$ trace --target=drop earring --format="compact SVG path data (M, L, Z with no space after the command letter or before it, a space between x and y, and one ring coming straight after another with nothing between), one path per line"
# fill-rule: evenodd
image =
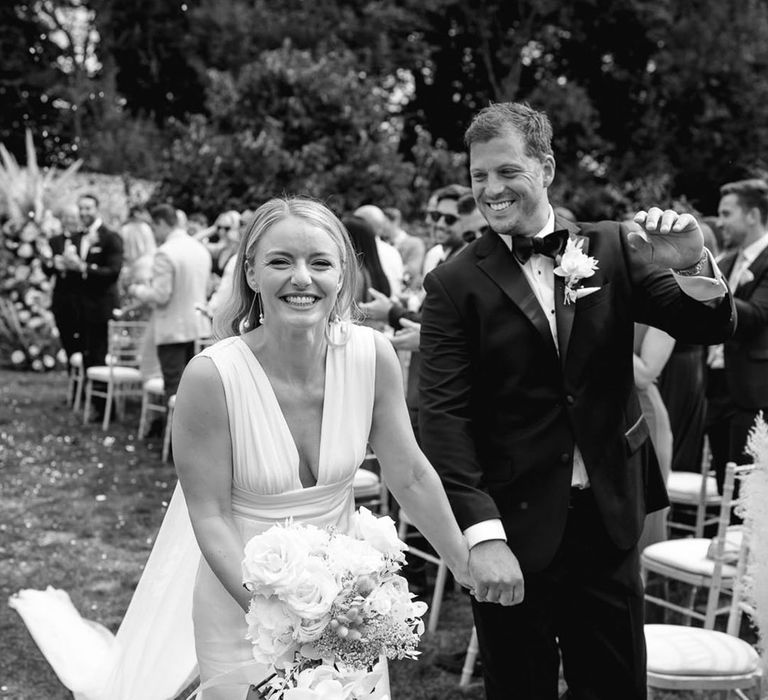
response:
M257 301L258 297L258 293L255 293L250 306L247 314L245 318L241 320L240 325L240 330L241 334L247 331L251 326L250 318L251 318L253 311L254 305ZM260 323L263 319L263 317L260 313Z
M257 304L258 312L258 317L259 325L264 325L265 319L262 305L261 301L260 294L257 293L255 299Z

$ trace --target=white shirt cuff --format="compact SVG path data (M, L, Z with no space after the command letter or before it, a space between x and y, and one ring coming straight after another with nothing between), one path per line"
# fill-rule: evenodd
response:
M501 540L506 542L507 538L501 520L499 519L490 519L492 520L482 521L471 526L464 530L464 535L470 548L482 542L492 540Z
M728 289L723 276L714 258L709 250L705 248L715 277L695 276L683 276L675 274L675 278L679 286L684 293L697 301L704 302L722 298L727 294Z

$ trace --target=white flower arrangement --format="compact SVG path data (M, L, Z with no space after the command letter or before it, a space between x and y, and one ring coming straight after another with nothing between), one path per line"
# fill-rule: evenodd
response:
M598 260L583 253L584 239L569 238L564 251L559 258L559 264L554 270L555 275L563 277L565 282L564 304L575 303L580 296L577 286L582 280L591 277L598 268ZM592 292L598 288L588 288Z
M276 672L256 687L264 700L352 700L370 695L383 674L376 667L382 657L397 659L418 657L417 646L424 627L421 617L427 610L426 604L414 600L405 580L398 572L404 560L405 544L398 539L393 521L387 517L377 518L364 507L353 515L349 534L290 521L255 536L246 544L242 565L244 586L251 592L251 601L246 618L253 657L257 662L272 666Z

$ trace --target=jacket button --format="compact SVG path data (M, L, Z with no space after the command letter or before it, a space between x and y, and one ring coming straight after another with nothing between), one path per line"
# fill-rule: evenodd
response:
M565 452L567 453L562 453L560 458L562 463L566 464L570 462L571 458L571 457L570 453Z
M572 395L568 394L565 398L566 402L570 405L572 405L575 403L575 399Z

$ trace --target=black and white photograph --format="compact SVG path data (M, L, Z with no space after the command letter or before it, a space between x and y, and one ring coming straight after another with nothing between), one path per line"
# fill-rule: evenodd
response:
M0 4L0 700L768 700L768 1L723 1L374 0L8 0Z

